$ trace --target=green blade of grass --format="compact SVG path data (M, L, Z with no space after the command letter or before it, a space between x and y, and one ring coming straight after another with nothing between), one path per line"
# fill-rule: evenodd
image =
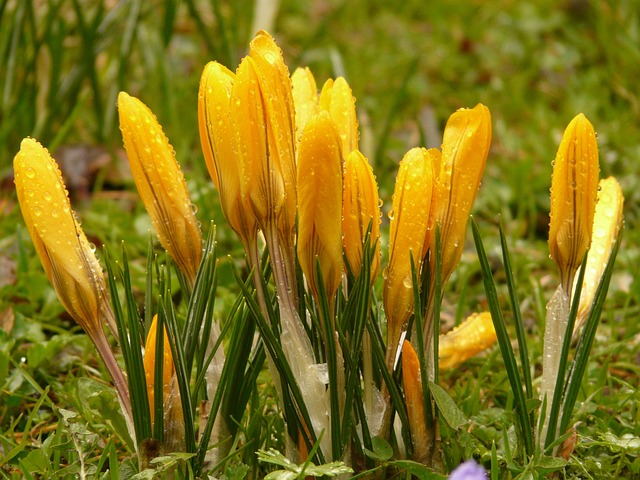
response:
M532 385L531 372L526 334L524 324L521 313L519 300L508 248L505 230L501 219L500 218L499 229L503 262L509 295L515 327L522 373L527 395L527 399L532 399L534 394Z
M522 432L525 451L528 456L532 456L534 449L533 432L526 405L526 400L518 370L517 364L499 302L496 287L477 224L472 217L471 221L474 240L483 276L484 285L488 303L501 352L504 361L512 392L514 396L515 406Z

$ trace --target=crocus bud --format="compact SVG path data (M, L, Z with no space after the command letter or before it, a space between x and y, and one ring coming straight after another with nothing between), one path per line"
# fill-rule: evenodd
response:
M260 30L250 45L250 54L255 70L257 83L249 85L257 89L258 101L262 102L265 116L258 119L257 123L252 126L253 134L266 134L267 155L274 159L259 158L248 162L264 164L273 162L270 182L282 182L282 203L278 221L278 229L282 238L288 241L293 237L295 230L297 201L296 184L297 179L295 137L295 119L291 80L280 49L268 33ZM244 191L255 190L259 185L245 182L250 178L245 176ZM249 198L253 198L257 195L252 191ZM238 119L237 110L234 118Z
M117 334L115 320L109 305L101 267L94 253L95 248L89 243L72 210L66 189L58 166L47 150L34 139L27 138L22 141L20 150L14 160L15 185L18 199L24 220L46 274L64 308L83 329L91 339L104 362L112 378L133 439L134 437L130 402L126 380L115 358L103 328L104 320L108 323L113 333Z
M296 139L299 142L307 122L312 117L316 115L319 109L318 102L318 93L315 79L309 68L297 68L291 76L293 101L295 109Z
M574 277L590 244L597 194L599 175L598 149L594 130L592 125L583 114L579 114L568 125L562 138L554 163L552 178L550 209L549 245L551 256L559 270L562 285L566 295L570 297Z
M139 193L161 243L191 284L194 282L202 254L202 237L183 175L175 157L173 149L153 113L139 100L121 91L118 97L120 127L131 170Z
M268 224L276 223L282 237L287 240L294 236L297 201L294 130L295 122L290 78L280 50L267 32L259 32L251 43L250 56L244 58L237 71L231 94L231 116L238 131L242 169L241 182L242 193L248 202L260 227L265 230Z
M491 140L491 120L489 110L482 103L471 109L460 109L450 116L444 131L441 158L434 163L436 180L434 188L434 196L428 233L423 251L432 250L429 258L432 275L435 271L435 250L436 228L439 225L442 261L442 281L445 282L459 263L464 246L467 225L471 209L479 188L487 157Z
M591 240L584 279L579 304L574 333L578 331L587 318L593 302L597 288L614 246L616 242L623 223L622 216L624 198L619 184L613 176L599 181L598 199L595 210Z
M14 160L15 181L17 194L24 220L45 271L62 304L70 315L92 339L104 336L102 321L112 318L109 306L101 267L94 253L95 248L88 241L72 211L67 192L58 166L47 150L34 139L27 138L22 141L20 150Z
M380 247L379 243L380 229L380 208L377 184L371 167L365 156L356 149L346 156L344 175L344 181L342 203L342 223L343 243L346 259L353 274L357 277L361 269L363 244L369 223L371 228L369 240L371 245L375 244L375 250L372 255L371 268L371 281L373 282L377 276L380 266Z
M342 187L342 157L340 139L333 121L327 112L321 112L308 121L300 143L298 162L298 189L299 195L298 218L298 256L300 264L312 292L317 301L319 292L316 277L316 265L318 261L327 297L332 299L340 283L343 262L342 255L341 215Z
M157 327L157 315L154 316L146 338L143 362L148 397L152 422L154 421L155 410L154 406L155 402L155 383L156 361ZM165 329L163 329L163 353L162 360L163 404L165 408L168 408L167 400L171 394L172 384L172 378L175 372L175 368L167 334Z
M497 338L491 317L489 312L473 313L459 325L447 333L439 336L439 368L442 370L450 370L455 368L468 359L471 358L494 344Z
M352 151L358 149L358 124L356 114L355 100L350 87L344 78L340 77L334 80L330 79L326 81L321 92L319 102L321 109L329 111L337 126L342 143L343 154L346 156Z
M400 163L392 201L392 209L390 213L389 262L386 272L383 290L383 300L387 322L387 365L393 365L401 336L414 309L414 297L411 264L411 256L419 276L422 261L422 250L428 224L429 214L432 204L433 176L433 162L437 151L415 148L408 152Z
M237 133L231 121L230 108L230 96L235 74L217 62L210 62L205 68L201 78L198 101L198 114L201 145L208 170L213 181L220 194L220 203L226 219L246 247L255 238L257 227L254 217L248 214L248 209L242 198L240 182L240 160L237 145Z
M402 353L402 371L405 399L411 432L413 447L413 460L424 463L428 457L429 446L424 407L424 400L419 359L416 352L410 343L405 340L403 344Z

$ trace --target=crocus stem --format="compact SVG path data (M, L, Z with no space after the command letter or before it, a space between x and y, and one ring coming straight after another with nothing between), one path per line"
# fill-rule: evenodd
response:
M130 435L137 449L137 446L129 393L127 381L114 356L105 335L93 335L91 339L92 340L112 379L117 395L127 426Z
M271 259L280 310L282 348L287 361L303 396L312 421L316 435L323 429L327 430L321 441L323 453L329 452L328 443L330 438L329 427L327 420L326 389L315 361L312 347L294 305L291 279L287 277L286 260L283 255L278 238L278 232L275 226L275 222L270 222L264 230L267 245Z

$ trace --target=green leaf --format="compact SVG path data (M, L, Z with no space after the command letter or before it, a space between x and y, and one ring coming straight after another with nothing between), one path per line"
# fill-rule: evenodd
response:
M376 436L371 438L373 451L365 448L365 452L368 457L376 460L384 462L388 461L392 458L393 454L393 450L389 443L385 439Z
M435 402L442 416L448 425L455 430L459 428L463 425L468 422L468 420L455 402L444 389L435 383L429 381L429 387Z

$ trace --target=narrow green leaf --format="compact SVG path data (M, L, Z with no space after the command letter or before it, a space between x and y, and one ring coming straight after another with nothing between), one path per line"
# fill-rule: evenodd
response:
M565 399L562 411L560 426L560 432L565 432L568 428L587 364L606 297L613 272L616 257L621 243L622 231L621 231L613 248L597 289L587 320L584 326L577 345L575 355L568 374Z
M522 373L528 399L533 398L534 394L532 384L527 341L526 340L526 333L520 307L515 280L511 263L505 230L500 217L499 229L502 253L504 267L514 321L515 326Z
M444 389L434 382L430 382L430 390L438 409L439 413L441 413L443 418L450 427L455 430L459 429L463 425L468 422L468 420L455 402Z
M514 398L517 415L520 425L526 454L530 456L534 450L533 431L531 427L530 418L526 408L526 401L514 354L498 298L496 287L477 224L472 217L471 222L474 240L483 276L485 290L493 323L511 387Z

